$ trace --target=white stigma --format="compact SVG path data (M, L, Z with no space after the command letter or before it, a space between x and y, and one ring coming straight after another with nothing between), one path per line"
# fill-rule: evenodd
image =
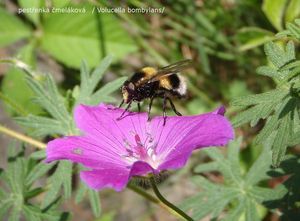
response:
M130 136L134 136L135 143L131 143L126 139L122 140L124 141L124 147L126 148L127 154L123 156L125 160L129 163L133 163L137 161L142 161L147 163L156 169L159 165L159 161L157 160L156 147L157 146L152 136L148 133L146 133L146 140L142 141L139 135L133 132L130 132Z

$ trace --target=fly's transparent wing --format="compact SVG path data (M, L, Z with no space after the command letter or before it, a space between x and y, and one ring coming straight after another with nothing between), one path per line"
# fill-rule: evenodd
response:
M192 60L187 59L185 60L179 61L175 63L169 65L159 69L157 72L157 74L150 79L149 82L152 82L157 81L162 77L163 77L178 73L179 72L190 67L193 65Z

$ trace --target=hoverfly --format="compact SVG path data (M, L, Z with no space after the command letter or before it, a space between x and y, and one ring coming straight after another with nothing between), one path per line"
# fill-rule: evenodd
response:
M150 101L148 108L148 120L150 120L150 114L152 105L154 98L160 97L163 98L163 108L164 126L166 122L166 107L167 101L169 101L172 109L178 116L183 116L176 109L172 101L173 97L181 98L186 95L187 87L186 82L184 77L180 75L181 71L188 68L192 65L192 60L183 60L158 69L151 67L144 67L139 71L135 73L127 80L123 83L122 90L123 99L119 107L121 107L124 103L127 104L127 107L118 119L122 118L123 116L131 106L132 102L137 102L139 111L140 111L140 102L149 97Z

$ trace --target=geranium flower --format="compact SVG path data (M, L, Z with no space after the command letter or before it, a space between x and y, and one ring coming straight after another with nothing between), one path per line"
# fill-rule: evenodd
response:
M164 121L163 117L154 117L151 121L147 121L147 113L137 113L129 112L122 120L116 120L124 110L102 104L99 106L91 106L79 105L75 110L74 115L76 124L83 134L79 136L68 136L63 138L59 138L49 142L46 150L47 156L46 162L51 162L57 160L70 160L77 163L80 163L91 170L82 171L80 175L82 180L90 187L94 189L100 189L108 187L118 191L122 190L133 176L142 176L151 173L158 174L160 171L180 168L185 165L193 150L203 147L226 145L230 139L233 139L233 130L229 121L223 115L226 110L222 107L213 112L194 116L175 116L167 117L165 126L163 126Z

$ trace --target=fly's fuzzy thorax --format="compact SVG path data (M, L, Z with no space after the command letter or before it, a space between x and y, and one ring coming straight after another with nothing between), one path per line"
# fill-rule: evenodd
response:
M150 78L156 75L157 71L155 68L151 67L144 67L142 70L143 74L144 73L146 78Z

